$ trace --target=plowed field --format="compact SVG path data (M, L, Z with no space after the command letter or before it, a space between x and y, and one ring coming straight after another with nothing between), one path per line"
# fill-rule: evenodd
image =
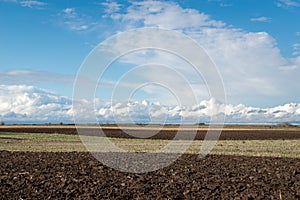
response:
M186 154L174 163L164 169L144 174L123 173L107 167L96 160L88 153L49 153L13 152L1 151L0 156L0 199L7 199L236 199L300 199L300 160L289 158L251 157L210 155L203 159L195 155Z

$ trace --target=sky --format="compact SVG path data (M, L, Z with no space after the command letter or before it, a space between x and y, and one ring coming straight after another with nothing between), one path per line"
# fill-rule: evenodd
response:
M148 27L174 31L190 38L203 48L218 70L223 82L227 102L215 100L205 86L205 77L196 77L187 64L177 57L161 51L153 50L145 50L125 55L111 65L99 82L106 86L96 90L95 112L99 122L113 122L116 116L119 120L128 119L128 108L132 120L136 122L147 122L152 120L159 123L166 121L177 123L184 116L189 122L199 119L206 122L213 115L223 112L228 123L244 123L300 122L300 86L299 82L300 68L300 0L212 0L194 1L188 0L166 1L99 1L95 0L79 1L68 1L60 0L46 1L24 0L0 0L0 121L11 122L72 122L75 111L72 105L73 85L77 74L89 54L100 43L105 41L114 35L138 28ZM198 100L197 105L176 105L176 96L166 88L153 85L144 86L134 93L129 103L120 98L110 102L114 84L136 66L154 62L174 68L188 80ZM161 77L184 91L188 89L171 74L153 70L149 73L139 72L123 83L123 87L132 87L139 79L154 80ZM75 99L81 105L85 105L90 100L82 99ZM82 117L86 114L83 110Z

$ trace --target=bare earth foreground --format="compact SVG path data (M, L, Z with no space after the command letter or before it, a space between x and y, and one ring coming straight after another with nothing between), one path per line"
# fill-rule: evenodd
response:
M300 156L299 152L300 136L299 128L291 128L285 129L264 127L248 128L227 128L220 137L224 140L221 147L225 152L224 145L233 144L241 145L246 144L253 144L263 140L270 146L274 140L274 145L280 144L275 142L294 141L282 144L295 144L292 154L282 154L283 157L222 155L211 154L202 159L196 154L185 154L168 167L152 172L141 174L123 173L105 166L98 161L88 152L36 152L37 149L30 151L27 147L23 149L19 146L30 144L25 142L34 135L25 136L16 134L17 132L56 133L73 133L74 129L69 127L48 127L44 132L41 128L32 127L0 127L0 199L300 199ZM153 136L151 142L172 138L173 130L169 129L161 132L159 136ZM108 133L115 137L119 135L129 138L117 129L110 128ZM54 133L52 145L60 142L58 135ZM113 152L101 152L102 156L110 157ZM196 139L201 139L204 130L200 129ZM67 137L70 143L77 143L77 139ZM121 159L126 160L126 155L118 153ZM136 165L146 167L143 163L137 161ZM117 139L118 144L122 143L125 139ZM35 138L44 145L42 138ZM126 139L126 144L132 139ZM273 155L270 151L267 155Z
M239 197L243 199L300 199L300 178L299 159L283 158L253 157L225 156L211 155L201 160L197 155L190 155L186 154L170 166L163 169L145 174L133 174L120 172L102 165L88 153L79 153L75 152L67 153L9 152L3 150L0 154L1 161L0 166L1 199L134 199L233 199Z

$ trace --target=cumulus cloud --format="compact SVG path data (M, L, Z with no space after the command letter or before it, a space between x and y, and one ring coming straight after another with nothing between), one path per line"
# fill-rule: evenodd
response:
M119 122L128 122L129 116L134 122L145 123L153 122L153 123L166 121L166 123L180 123L182 119L184 123L191 123L202 122L209 123L212 116L220 114L218 107L224 107L226 111L225 113L226 117L226 123L270 123L293 122L299 122L300 118L300 104L293 103L285 104L285 105L268 108L248 107L244 105L240 104L236 106L222 104L213 99L201 101L198 105L188 107L168 106L161 105L158 103L153 103L145 101L141 102L117 103L112 105L110 104L100 109L98 114L98 118L103 121L113 122L117 120Z
M165 29L176 29L174 30L183 29L190 28L190 29L209 26L222 27L226 24L222 22L210 19L208 15L201 13L196 10L192 9L183 9L177 4L173 2L147 1L140 1L138 2L132 2L132 5L128 7L125 13L119 13L115 12L110 15L113 19L117 20L121 20L130 25L133 22L142 24L146 26L150 26Z
M109 16L116 22L122 22L123 26L123 30L140 27L155 27L174 30L182 32L190 37L203 47L219 69L223 78L228 99L232 103L236 104L242 101L247 104L258 105L262 102L273 102L277 99L281 101L280 97L294 96L295 91L300 91L300 87L291 82L291 80L297 81L297 76L300 76L298 58L286 58L280 54L280 50L277 46L276 40L267 32L247 32L241 29L229 27L224 22L214 20L209 16L197 10L183 8L178 4L174 2L148 1L140 1L131 3L123 12L110 13ZM180 66L176 60L167 59L159 53L155 53L145 58L142 53L138 56L134 56L130 59L125 60L126 63L139 64L147 59L154 60L158 63L168 63L175 66ZM265 18L256 18L255 21L265 21ZM188 80L192 76L187 76ZM144 59L135 59L141 57ZM290 81L291 85L286 83ZM289 88L293 87L294 91ZM281 71L285 71L284 75ZM299 99L294 100L299 101Z
M180 123L182 118L184 123L194 123L199 121L208 123L211 116L218 115L221 107L225 108L226 123L269 123L292 122L300 122L300 104L294 103L290 103L270 108L248 107L242 104L236 105L224 104L219 102L214 99L200 101L197 105L190 106L164 105L159 102L153 102L145 100L141 101L137 101L133 100L128 102L105 102L97 99L93 102L81 99L75 101L80 101L82 111L77 109L78 113L74 112L72 105L72 99L58 95L49 91L31 86L19 85L0 85L0 120L7 122L72 122L74 113L80 115L80 120L88 123L90 114L84 110L86 104L95 103L95 113L100 123L130 122L141 123Z
M68 121L72 120L71 105L72 101L68 98L59 96L49 91L38 88L32 86L18 85L0 85L0 116L2 121L23 122L47 122Z

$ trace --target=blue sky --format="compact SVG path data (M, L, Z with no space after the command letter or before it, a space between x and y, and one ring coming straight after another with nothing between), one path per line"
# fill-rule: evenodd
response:
M116 33L125 31L133 28L152 27L178 31L189 36L201 45L216 64L224 81L228 104L235 106L242 104L249 107L265 108L300 102L299 90L300 48L300 0L294 0L217 0L189 1L183 0L171 1L71 1L0 0L0 72L0 83L5 89L9 86L23 86L34 87L52 92L59 96L72 97L73 84L76 73L86 57L98 44ZM133 62L131 57L115 64L105 78L109 82L120 78L122 71L118 66L133 66L141 63ZM139 100L153 98L153 93L144 92L139 93ZM104 100L109 98L110 92L106 91L100 95ZM209 100L206 97L199 95L200 100ZM152 59L159 59L158 55L152 55Z
M300 14L298 6L288 6L281 2L282 6L279 6L279 1L269 0L260 1L250 0L244 0L242 1L237 0L233 1L207 1L209 2L201 1L197 1L199 5L195 7L200 10L204 9L204 12L207 12L212 18L223 21L229 25L232 25L233 27L240 28L246 31L257 32L264 31L268 33L275 38L280 49L283 55L288 57L292 56L293 50L292 45L299 42L299 36L297 36L297 32L299 32L299 24L297 27L297 20L300 16ZM223 7L217 5L222 5L223 3Z

